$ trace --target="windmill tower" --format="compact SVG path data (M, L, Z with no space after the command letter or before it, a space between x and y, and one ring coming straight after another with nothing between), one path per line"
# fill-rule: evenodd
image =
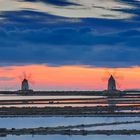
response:
M116 82L113 76L111 75L109 79L108 80L108 91L112 91L110 92L115 91L117 90L116 87Z
M27 79L26 78L22 81L21 90L24 91L28 91L29 89L29 84Z
M34 83L33 82L31 78L32 78L32 75L30 74L26 74L28 73L22 72L24 73L20 76L19 77L22 82L21 83L21 89L19 91L22 93L30 93L34 91L31 89L30 88L30 84Z

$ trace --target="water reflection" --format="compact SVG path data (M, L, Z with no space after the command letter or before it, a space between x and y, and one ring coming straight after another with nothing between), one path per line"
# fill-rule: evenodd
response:
M38 99L90 99L88 98L92 99L105 98L107 97L103 96L56 96L58 95L54 96L46 96L48 95L44 96L26 96L18 95L20 96L14 95L1 95L0 93L0 100L23 100Z

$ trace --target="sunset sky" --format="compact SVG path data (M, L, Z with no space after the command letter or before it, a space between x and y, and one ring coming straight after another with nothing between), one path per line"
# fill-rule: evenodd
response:
M112 74L116 77L118 89L140 89L140 7L140 0L0 0L0 90L15 90L20 89L21 78L25 73L30 76L31 81L30 86L36 90L102 90L107 88L107 78Z

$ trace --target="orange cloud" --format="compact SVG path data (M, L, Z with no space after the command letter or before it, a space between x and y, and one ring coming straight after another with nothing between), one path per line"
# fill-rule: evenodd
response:
M23 76L23 72L27 72L27 75L33 75L31 76L32 82L33 80L35 84L31 84L31 88L35 89L36 90L101 90L106 89L107 85L107 78L110 76L106 73L108 72L112 74L115 70L115 72L118 77L116 80L121 86L118 88L123 89L136 89L140 88L140 67L126 68L94 68L78 66L70 66L56 67L52 67L40 65L29 65L27 66L22 66L2 67L0 69L0 77L8 77L6 78L10 80L4 80L0 78L0 86L1 90L7 90L7 89L11 90L15 90L20 89L21 80L19 77ZM124 77L122 78L118 79L120 78L119 77Z

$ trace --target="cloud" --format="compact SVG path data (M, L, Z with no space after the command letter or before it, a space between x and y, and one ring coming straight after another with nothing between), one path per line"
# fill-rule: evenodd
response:
M25 42L27 43L37 45L35 44L44 45L52 45L57 46L64 45L68 46L77 45L87 46L100 45L110 45L129 44L134 44L134 46L139 46L140 40L139 42L140 33L139 29L135 29L115 32L111 33L106 33L100 34L95 31L94 28L81 28L77 29L73 28L61 28L53 29L44 28L40 29L35 29L29 30L29 29L21 31L21 30L5 31L3 30L0 31L1 41L5 42L5 44L8 44L14 42L18 42L18 41L23 44ZM9 40L7 43L6 40Z
M72 28L62 28L51 30L47 28L42 29L26 30L22 31L18 30L9 31L0 30L0 35L5 37L0 38L1 47L0 45L0 59L1 65L36 64L43 64L59 66L66 65L83 65L87 66L108 67L126 67L131 66L140 65L139 61L140 57L139 55L140 49L140 43L139 39L140 35L139 33L139 29L122 31L111 33L104 34L100 35L90 28L80 28L76 30Z
M19 1L14 1L18 8L12 7L3 8L3 12L0 12L0 54L0 62L1 66L10 65L40 64L45 64L53 66L72 65L78 65L102 67L128 67L137 65L138 67L140 64L139 60L140 58L139 54L140 50L140 19L139 15L138 17L139 9L130 9L127 7L124 8L120 6L115 9L113 7L113 11L133 14L138 16L137 17L125 20L119 19L111 19L104 16L106 18L100 18L97 13L98 18L88 18L88 16L83 18L70 18L70 16L63 17L63 15L57 16L54 9L54 13L47 12L32 9L33 7L31 9L32 4L37 5L36 9L38 8L38 3L41 1L23 2ZM65 4L60 7L61 3L54 3L53 1L49 1L45 0L50 3L49 6L59 8L59 10L68 6L76 7L82 5L89 5L88 1L78 1L83 3L79 5ZM106 9L112 11L111 7L104 7L104 4L97 8ZM131 7L136 7L137 3L130 3ZM46 10L46 5L45 1L42 1L43 5ZM26 10L24 9L22 5L26 6ZM96 3L96 7L101 3ZM26 3L28 5L23 5ZM105 12L104 14L108 16ZM128 4L129 0L127 0ZM0 8L2 9L1 5Z
M134 15L127 11L135 8L134 6L122 1L108 0L109 1L103 0L102 1L96 0L93 1L89 0L66 0L68 1L60 0L57 1L53 0L16 0L12 1L10 0L4 1L6 0L1 0L0 11L17 11L30 9L32 11L36 11L45 13L49 13L49 14L63 17L72 18L95 18L114 19L128 19L133 17Z
M16 78L8 77L0 76L0 81L11 81L15 79Z
M51 4L59 6L66 6L73 5L77 5L77 4L72 2L68 0L63 1L65 0L20 0L20 1L24 2L22 1L31 2L42 2L47 4Z

